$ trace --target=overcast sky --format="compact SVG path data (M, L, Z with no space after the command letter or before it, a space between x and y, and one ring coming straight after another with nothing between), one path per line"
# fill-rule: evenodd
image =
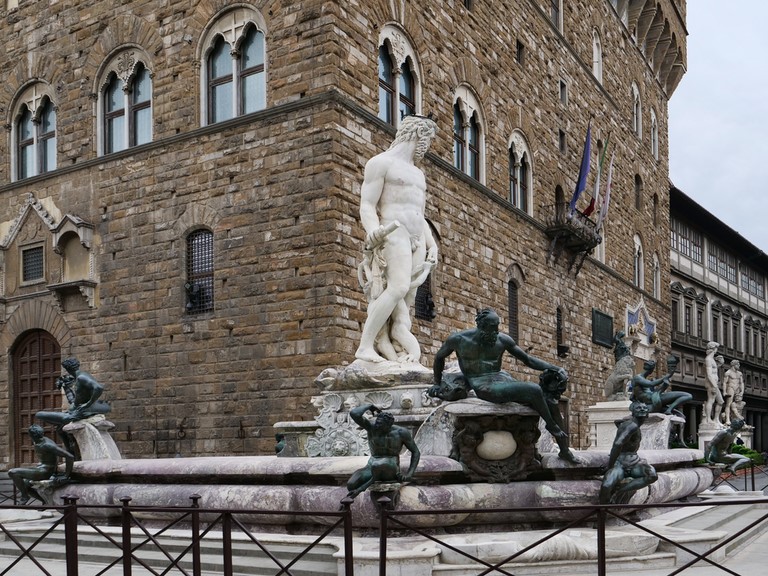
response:
M765 24L768 20L768 0L687 0L687 71L669 102L670 179L679 189L763 251L768 253L768 37Z

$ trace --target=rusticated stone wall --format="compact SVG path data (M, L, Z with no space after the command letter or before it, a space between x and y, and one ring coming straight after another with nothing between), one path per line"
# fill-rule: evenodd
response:
M625 309L642 299L658 323L660 351L668 349L668 199L667 94L608 1L565 3L562 35L549 23L547 2L474 2L470 12L460 2L320 1L253 1L267 24L267 110L204 128L200 125L200 40L208 24L231 2L181 0L112 2L63 0L53 4L26 2L0 14L1 59L0 116L11 127L18 93L33 79L50 85L56 97L58 170L22 181L11 182L12 130L0 142L0 234L4 238L32 195L44 204L55 223L68 213L92 224L97 299L91 308L70 295L62 304L46 286L60 281L61 256L46 242L46 283L9 293L9 277L19 271L3 264L4 288L1 300L0 415L9 424L0 428L0 466L13 466L13 345L27 330L56 328L64 356L75 355L107 388L118 444L126 457L271 453L274 421L312 418L313 379L323 368L352 361L366 311L356 276L363 234L356 215L364 161L388 146L395 131L377 119L377 49L380 28L397 23L419 56L423 112L434 112L441 131L424 163L429 191L427 214L439 236L440 264L432 279L437 318L413 323L429 366L436 349L449 332L472 325L478 307L493 305L507 322L507 282L513 275L520 279L520 344L537 356L565 366L572 375L570 427L575 447L587 442L585 407L600 399L603 381L613 365L611 350L591 343L593 306L614 317L615 328L624 328ZM604 264L589 258L576 276L567 255L553 262L542 220L558 185L569 195L575 183L587 121L593 115L593 139L610 140L616 155ZM147 55L153 75L153 143L104 157L97 156L95 89L104 60L122 46L134 46ZM453 91L463 83L474 88L484 114L486 183L480 185L451 167ZM184 313L184 235L202 225L214 232L216 310L195 316ZM531 216L508 203L508 141L514 129L523 130L532 153L534 200ZM633 287L633 235L642 238L647 267L657 252L662 268L661 297L647 292ZM23 235L51 233L35 211L28 211L17 236L1 246L5 263L18 251ZM641 139L631 133L631 82L640 86L645 127ZM602 86L591 74L593 28L601 33L604 62ZM568 359L555 358L555 310L562 307ZM650 107L659 120L659 160L650 155ZM684 28L668 2L661 2L683 50ZM643 179L642 205L635 207L634 175ZM568 84L568 104L560 102L559 80ZM522 65L514 58L517 40L525 46ZM558 150L558 131L566 132L567 151ZM528 370L510 365L514 373L534 377Z

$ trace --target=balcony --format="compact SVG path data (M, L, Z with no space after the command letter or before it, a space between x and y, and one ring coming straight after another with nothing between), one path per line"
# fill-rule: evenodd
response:
M569 270L578 262L576 270L577 275L586 256L603 240L596 227L596 223L579 211L570 212L568 203L561 202L556 204L543 207L543 212L545 227L545 234L551 239L548 257L557 261L564 251L568 251L571 256Z

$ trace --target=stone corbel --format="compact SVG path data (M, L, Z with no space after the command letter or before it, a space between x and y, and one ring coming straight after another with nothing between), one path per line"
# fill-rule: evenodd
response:
M64 310L64 300L66 295L79 293L86 301L89 308L95 307L95 291L97 284L95 281L83 279L79 280L47 285L47 289L52 292L60 309Z

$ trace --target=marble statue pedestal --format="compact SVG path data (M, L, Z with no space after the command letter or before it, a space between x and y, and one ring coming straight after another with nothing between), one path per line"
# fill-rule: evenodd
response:
M516 403L497 404L474 398L445 403L434 410L418 430L415 440L423 455L448 456L460 462L471 482L508 482L525 478L531 473L541 469L541 463L537 457L536 444L539 437L539 414L530 408Z
M601 402L587 408L588 418L590 429L590 445L588 450L610 450L615 439L617 427L615 422L630 418L629 404L627 400ZM675 428L683 425L685 421L683 417L655 413L651 413L641 427L642 438L640 450L668 450L670 434Z
M698 448L703 451L706 456L711 442L716 433L725 428L721 425L713 422L702 422L698 429Z
M747 448L752 449L754 445L753 443L754 431L754 427L746 425L738 434L738 438L739 436L744 442L744 446Z
M392 362L373 363L357 360L349 366L325 369L315 381L320 393L312 398L312 407L318 411L313 420L276 422L273 427L279 443L278 457L320 457L365 456L370 455L366 434L349 416L350 408L370 403L394 415L397 423L414 433L435 407L441 403L441 399L429 397L426 393L433 380L432 372L419 364L399 364Z
M709 449L709 445L717 432L726 428L724 425L719 425L713 422L704 422L699 426L698 433L698 447L706 455ZM753 448L754 427L746 425L738 432L737 437L742 439L746 448Z
M98 414L85 419L69 423L63 427L64 431L73 436L78 446L81 460L121 460L121 455L109 431L116 426L105 419L104 415Z

